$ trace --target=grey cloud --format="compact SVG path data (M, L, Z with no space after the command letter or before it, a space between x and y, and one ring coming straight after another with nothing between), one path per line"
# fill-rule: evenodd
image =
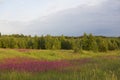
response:
M116 36L120 36L120 30L119 32L120 26L120 1L118 0L107 0L107 1L100 5L96 7L92 6L79 6L79 7L66 10L47 16L37 19L26 24L30 24L28 25L22 25L23 27L24 28L20 29L22 33L26 34L30 34L34 35L35 34L40 35L45 34L58 35L65 34L63 35L75 36L79 36L83 34L84 32L96 34L95 35ZM19 33L19 30L18 31Z
M120 23L120 1L118 0L108 0L108 1L97 7L84 7L86 6L80 7L82 6L75 8L71 9L57 13L46 17L45 16L43 21L41 18L35 21L31 22L31 24L29 26L31 27L30 31L35 33L38 34L46 34L59 35L63 34L68 35L76 35L76 36L80 35L85 32L89 33L93 33L97 35L114 36L119 36L120 32L119 33ZM29 34L29 31L28 32Z
M0 0L0 4L3 4L4 2L4 0Z

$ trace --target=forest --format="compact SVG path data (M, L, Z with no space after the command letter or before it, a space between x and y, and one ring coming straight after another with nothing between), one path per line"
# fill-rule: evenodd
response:
M75 36L69 37L71 36L63 36L65 35L57 36L53 36L49 35L43 36L39 36L35 35L35 36L28 35L28 36L21 34L4 35L3 36L0 32L0 48L8 48L15 49L13 48L20 49L37 49L54 50L74 50L76 52L80 52L78 51L84 50L96 52L105 52L109 50L111 51L112 50L119 50L120 48L120 37L111 37L99 36L95 36L92 34L90 34L84 33L83 36L73 37Z

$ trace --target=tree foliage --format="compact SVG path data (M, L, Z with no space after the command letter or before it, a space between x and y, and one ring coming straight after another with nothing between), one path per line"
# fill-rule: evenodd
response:
M1 32L0 34L0 48L10 48L27 49L57 49L55 50L59 49L74 50L75 52L79 52L81 50L85 50L97 52L97 51L104 52L108 51L109 50L116 50L120 49L120 38L118 37L110 37L96 36L91 35L93 34L88 34L84 33L84 35L79 37L74 37L62 36L64 35L60 36L53 36L49 35L43 36L35 36L31 37L30 35L28 36L22 34L18 35L20 34L6 35L1 35Z

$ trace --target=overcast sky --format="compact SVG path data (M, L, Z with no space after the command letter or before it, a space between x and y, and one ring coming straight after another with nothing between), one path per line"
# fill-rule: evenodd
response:
M120 36L120 0L0 0L0 32L4 34L15 34L20 33L30 35L44 35L48 34L55 35L59 35L78 36L82 35L84 32L88 33L92 33L95 35L114 36Z

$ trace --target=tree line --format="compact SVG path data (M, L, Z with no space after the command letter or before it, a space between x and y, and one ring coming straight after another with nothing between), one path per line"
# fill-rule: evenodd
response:
M73 51L77 52L81 50L85 50L97 52L105 52L109 50L116 50L120 49L120 37L112 37L96 36L91 35L93 34L88 34L84 33L83 36L77 37L71 37L60 35L62 36L53 36L49 35L43 36L30 36L32 35L27 36L22 34L18 34L6 35L1 35L0 33L0 48L10 48L27 49L48 49L52 50L50 49L56 50L60 49L71 50L75 50Z

